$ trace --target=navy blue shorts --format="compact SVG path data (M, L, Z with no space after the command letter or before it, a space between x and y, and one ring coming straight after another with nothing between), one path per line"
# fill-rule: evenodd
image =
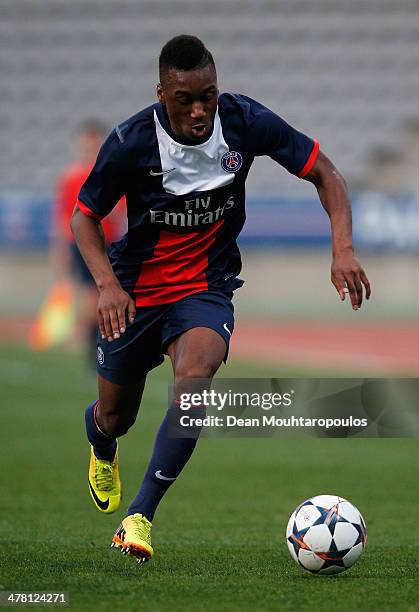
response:
M137 307L135 319L126 329L119 339L109 342L98 334L97 361L97 372L104 378L116 384L127 384L136 382L164 361L164 356L171 341L189 329L197 327L208 327L219 333L226 342L226 351L224 362L228 356L229 343L234 327L234 309L231 299L233 294L219 291L205 291L190 295L176 302L159 306Z

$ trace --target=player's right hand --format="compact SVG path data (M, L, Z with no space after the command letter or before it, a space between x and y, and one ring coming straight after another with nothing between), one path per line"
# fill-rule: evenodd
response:
M136 311L135 303L131 296L118 285L113 285L109 287L103 288L100 292L97 311L99 328L102 339L106 338L110 342L119 338L121 334L125 332L126 328L126 311L128 316L128 323L133 323L135 317Z

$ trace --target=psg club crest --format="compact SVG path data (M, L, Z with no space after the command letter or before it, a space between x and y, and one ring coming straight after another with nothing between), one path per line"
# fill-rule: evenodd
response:
M228 151L222 156L221 161L221 166L226 172L233 173L237 172L241 168L243 161L242 156L239 152L235 151Z

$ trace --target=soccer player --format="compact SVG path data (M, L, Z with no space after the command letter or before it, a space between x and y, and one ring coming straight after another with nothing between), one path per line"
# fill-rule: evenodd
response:
M151 527L156 508L170 485L176 480L194 450L197 438L169 436L169 420L179 412L179 396L192 379L211 379L226 358L234 325L232 293L244 283L238 277L242 264L236 242L245 220L245 181L255 156L268 155L294 175L314 183L331 222L333 252L332 281L343 301L348 291L354 311L361 307L364 292L370 298L369 280L353 252L351 224L351 212L345 181L314 140L299 132L261 104L243 95L219 93L213 56L196 36L182 35L171 39L162 49L159 60L160 82L157 86L157 102L116 127L102 147L95 166L81 189L71 224L75 239L100 292L98 311L99 337L97 353L100 397L86 409L86 428L91 447L89 478L90 493L99 511L113 513L120 505L121 487L118 472L118 437L124 435L136 419L147 373L163 361L165 352L171 359L174 375L174 400L161 424L142 484L113 538L113 545L143 561L152 557ZM100 223L125 193L127 203L128 231L124 238L113 246L108 260Z
M76 143L77 153L76 159L62 170L57 182L56 198L54 203L52 223L53 229L53 238L51 248L51 258L55 271L74 282L79 291L81 299L80 317L83 331L88 343L91 362L96 366L97 334L97 308L98 292L93 278L86 266L74 241L70 228L70 221L80 189L90 173L95 162L99 150L107 131L103 123L95 119L90 119L82 122L77 131ZM104 222L103 228L107 244L121 237L123 221L122 216L125 212L120 204Z

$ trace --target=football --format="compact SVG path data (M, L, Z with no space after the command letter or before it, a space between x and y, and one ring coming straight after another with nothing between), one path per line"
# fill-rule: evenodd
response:
M344 498L334 495L318 495L303 502L296 508L289 519L286 531L286 537L288 548L293 559L302 567L311 573L326 574L335 574L343 572L349 568L358 560L364 549L366 542L366 527L364 519L358 509Z

